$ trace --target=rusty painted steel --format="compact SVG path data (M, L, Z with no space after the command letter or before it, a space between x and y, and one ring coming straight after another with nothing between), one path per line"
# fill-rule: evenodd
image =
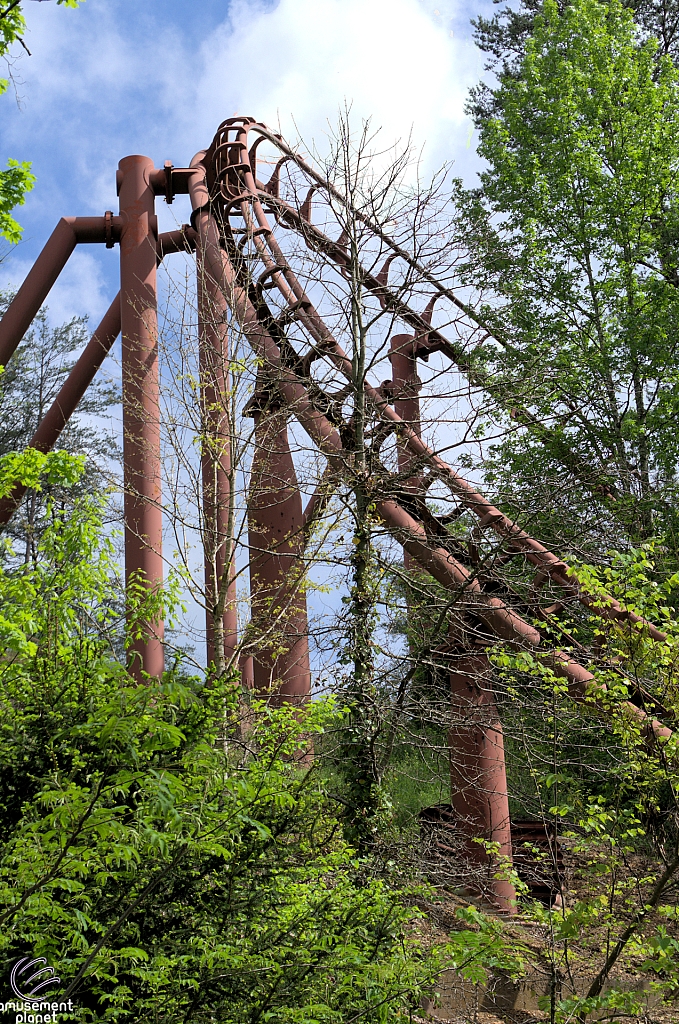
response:
M463 648L452 653L450 677L451 699L451 723L449 731L451 786L451 802L456 812L457 823L466 839L466 855L477 866L498 910L505 913L516 913L516 890L505 874L512 863L512 851L508 791L505 764L503 732L492 689L492 668L484 651L471 652ZM487 851L477 839L499 844L498 856Z
M598 681L594 675L582 666L566 652L554 651L543 655L542 660L557 676L567 679L569 686L569 695L574 699L591 703L595 710L598 704L605 706L607 691L606 685ZM658 720L630 701L626 701L623 705L630 717L637 720L643 734L647 737L666 742L673 736L672 731Z
M392 369L391 398L396 413L401 419L417 436L421 437L419 392L421 388L421 382L417 372L417 352L414 335L400 335L392 336L389 357ZM423 494L423 486L421 461L416 458L400 436L397 440L397 454L400 485L405 493ZM407 570L413 568L410 555L406 552L403 560Z
M238 616L235 567L231 552L229 525L232 519L230 489L230 454L231 432L228 414L227 327L222 317L227 305L207 277L199 258L198 265L198 298L200 345L199 352L203 430L202 476L203 480L203 544L205 555L207 665L230 665L236 656L238 644ZM222 648L217 659L217 645Z
M431 328L431 309L436 298L445 297L484 332L484 340L492 339L506 349L512 348L506 338L499 341L488 322L432 274L394 240L379 223L357 210L352 210L352 216L367 228L390 252L382 272L375 276L362 267L360 272L362 284L379 299L383 307L389 310L415 331L419 353L426 359L431 352L441 351L465 374L473 385L483 390L494 390L492 381L479 372L478 366L471 363L466 348ZM265 139L271 142L283 153L270 180L265 184L256 179L256 184L276 213L278 219L293 225L308 245L340 266L346 263L346 249L341 238L336 241L324 234L310 219L310 199L313 191L326 194L343 206L347 206L346 197L284 142L281 136L251 118L241 118L243 125L258 133L258 138L250 148L249 157L253 174L256 178L257 146ZM387 287L389 265L398 257L423 280L427 281L436 291L424 313L414 311ZM281 200L279 194L280 166L290 159L313 184L305 201L299 209ZM596 494L615 501L616 493L609 485L598 480L593 482L586 466L574 455L563 461L564 467ZM507 410L515 421L524 425L540 440L555 440L554 431L528 410L513 402ZM502 394L496 395L502 404Z
M166 253L197 250L201 384L204 432L213 448L202 451L203 501L214 530L205 547L214 553L206 570L208 651L214 657L219 597L216 580L225 581L222 625L225 660L234 660L237 650L233 556L227 540L231 502L227 438L233 426L224 415L229 315L238 323L259 360L258 387L250 409L255 419L255 447L248 504L252 617L266 617L277 640L268 654L265 647L239 658L245 684L278 700L303 700L310 692L307 611L302 587L305 548L337 482L346 476L351 457L308 369L314 359L327 359L344 378L352 380L352 364L293 272L266 213L273 209L276 226L292 230L341 269L349 265L344 239L332 240L310 221L313 194L317 189L346 205L343 197L276 135L250 118L232 118L221 125L209 150L196 155L189 168L155 167L147 157L126 157L119 166L120 217L62 219L0 324L0 364L12 355L77 242L120 243L126 543L126 577L154 590L163 579L156 292L156 266ZM352 211L392 253L378 275L355 267L364 285L410 333L391 338L392 381L365 390L382 430L395 433L398 457L398 483L374 505L385 527L404 549L406 564L426 570L453 595L457 612L472 623L477 643L492 644L497 637L531 653L567 681L570 695L607 714L607 688L569 653L545 649L541 632L505 600L485 589L479 577L449 551L447 533L421 502L427 481L442 480L463 510L474 514L477 531L494 531L501 560L518 557L534 566L532 615L549 618L553 611L539 606L539 592L548 580L596 614L643 628L659 643L666 635L610 598L593 603L576 585L565 562L515 524L425 444L420 433L418 358L440 350L473 378L460 347L431 326L433 300L422 313L412 309L387 286L392 259L402 259L459 308L473 315L451 291L438 283L370 219ZM454 807L471 834L496 842L510 863L511 845L502 732L492 691L489 661L484 650L458 646L451 660L451 775ZM118 333L112 306L33 439L36 447L49 450ZM294 416L327 459L326 473L304 513L287 434L288 417ZM153 196L172 201L177 192L191 194L192 224L158 238ZM163 670L162 622L150 622L135 649L137 678ZM312 184L299 209L289 205L279 195L281 166L291 159ZM257 147L263 139L274 143L283 154L266 185L257 178ZM672 732L630 701L626 707L649 738L667 742ZM493 899L499 909L512 910L513 892L510 883L495 879ZM288 342L284 328L294 322L310 344L303 359ZM285 311L275 319L264 302L264 289L275 289Z
M199 337L199 360L202 443L201 465L203 500L203 537L205 580L207 665L226 667L233 663L237 653L237 601L234 558L229 527L233 525L231 486L231 452L232 430L229 411L229 344L227 316L228 305L206 264L205 249L220 244L208 217L204 212L196 217L196 255Z
M60 220L8 308L0 323L0 365L5 366L18 346L78 243L106 242L106 223L103 217L83 218L67 217ZM121 224L119 218L113 218L112 229L115 237L119 237Z
M36 430L29 443L29 447L44 452L51 451L60 435L97 373L120 333L120 293L118 293L72 369L50 408ZM184 225L180 230L160 234L158 241L158 260L169 254L183 251L192 252L195 248L195 239L191 237L194 233L190 226ZM0 528L8 522L27 489L18 485L9 497L0 500ZM82 218L63 218L66 223L82 220Z
M158 238L157 253L158 262L162 261L167 255L179 253L191 253L195 252L197 243L197 235L193 228L189 225L185 224L181 228L160 234Z
M512 861L512 849L508 793L505 766L503 733L493 694L491 665L484 651L472 653L462 645L454 650L449 676L451 699L451 724L448 735L451 779L451 802L456 814L457 823L466 838L466 854L483 881L482 892L489 896L499 912L511 914L516 912L517 898L514 886L506 876ZM413 335L396 335L391 338L389 357L392 369L392 381L382 385L382 391L389 391L395 412L417 436L421 437L419 392L422 385L417 370L418 347ZM423 494L422 460L416 457L402 438L397 437L399 488L406 496ZM405 549L404 564L407 569L416 569L419 563ZM499 859L480 843L479 838L498 845Z
M306 385L292 370L285 367L278 346L256 314L246 288L239 284L227 255L210 249L206 254L211 274L219 283L255 352L263 361L278 390L284 397L289 411L295 415L309 435L336 468L339 475L346 473L347 459L338 431L314 405L308 394ZM505 639L536 647L540 644L540 633L520 617L500 599L484 594L479 583L465 567L443 548L432 547L425 529L396 502L390 499L376 501L376 509L388 528L408 552L443 585L465 592L480 618Z
M231 483L231 430L228 389L229 361L227 313L228 304L210 270L210 260L220 261L218 230L206 210L194 209L193 222L197 240L197 277L200 347L199 353L202 413L208 444L203 446L202 461L203 499L205 513L204 538L207 664L217 664L216 628L215 615L221 602L224 606L221 620L222 654L225 665L232 664L237 652L237 601L233 544L229 532L230 510L232 506ZM188 190L192 182L198 183L204 175L201 161L204 154L200 153L192 160L191 173L186 180Z
M311 690L306 599L303 588L306 523L302 511L300 494L287 436L287 414L261 406L258 399L250 408L255 420L255 442L248 507L250 557L251 609L254 618L265 616L268 625L273 624L276 640L257 651L246 667L256 693L273 693L273 699L300 701L306 698ZM209 208L209 197L205 184L204 153L198 153L191 163L196 172L189 185L194 212L192 220L204 241L202 252L202 273L231 306L231 295L226 281L231 265L219 246L219 231Z
M308 383L283 363L279 348L254 308L247 289L240 283L226 253L222 250L219 261L214 260L211 270L255 352L275 380L289 408L341 477L346 465L346 456L338 431L314 404L308 394ZM484 595L478 580L444 549L433 547L423 526L393 501L377 502L377 509L387 527L418 563L450 590L462 594L471 589L470 600L478 603L479 611L475 611L495 634L522 646L528 645L538 653L541 639L539 631L506 606L502 600ZM572 658L545 650L538 655L553 667L554 671L566 678L573 697L578 700L589 699L597 708L597 688L582 677L590 674ZM629 711L654 732L663 727L643 710L632 705ZM194 207L206 204L207 186L196 184L191 195ZM538 546L537 556L546 555L564 571L565 564L520 530L521 535ZM413 448L416 453L427 455L428 464L433 453L421 442ZM232 201L250 205L251 194L246 192ZM435 455L436 463L458 478L457 474ZM487 507L493 508L463 480L465 486ZM386 400L375 392L375 401L383 408ZM388 410L392 421L401 422L394 410ZM649 628L649 634L658 640L662 634ZM404 424L404 434L412 444L408 429ZM283 270L271 273L272 279ZM256 237L268 237L264 231ZM500 519L511 522L498 512Z
M241 684L243 688L249 691L254 691L255 684L254 681L254 659L252 655L243 655L239 660L239 669L241 677Z
M122 348L125 547L125 569L128 594L139 586L155 592L163 583L160 430L156 275L158 236L154 194L148 178L154 168L153 162L143 155L123 158L119 165L120 213L123 224L120 236L120 261ZM154 617L145 624L145 635L131 644L132 671L141 679L143 674L157 678L164 670L163 623Z
M120 293L118 293L71 371L50 408L43 419L30 442L30 447L46 452L52 448L93 380L120 333L121 325Z
M352 373L351 361L325 324L295 275L277 241L264 209L264 203L277 197L281 160L277 165L270 182L264 187L256 179L256 143L248 151L248 135L254 130L280 147L287 159L292 159L291 152L281 138L250 118L230 118L221 125L205 159L208 178L213 184L213 203L226 226L229 218L238 208L264 268L260 283L265 278L275 286L299 325L305 329L318 353L328 357L349 381ZM478 517L482 528L490 528L496 533L511 554L522 555L536 567L535 584L537 590L548 578L587 606L592 608L592 601L568 577L569 568L565 562L528 534L490 502L434 452L386 401L378 389L366 384L366 393L375 410L394 427L413 455L420 458L427 467L446 484L463 506ZM644 626L652 638L662 642L666 636L656 626L624 608L610 596L604 606L598 601L596 611L603 616ZM416 339L419 346L431 333L431 310L419 315L404 303L395 301L394 311L408 324L414 319L421 327ZM296 215L302 237L307 238L314 228L298 211ZM372 278L389 308L392 304L384 279ZM408 256L378 228L376 232L399 256ZM346 250L338 243L331 243L342 250L346 261ZM298 166L309 167L303 161L295 159ZM371 277L359 268L364 278Z
M48 452L54 447L62 431L79 403L120 333L120 294L118 294L94 333L31 439L28 446L43 452ZM26 491L26 487L17 484L10 496L0 501L0 527L8 522Z
M315 528L322 519L328 507L333 494L336 489L336 483L331 474L326 470L322 475L313 493L309 499L303 511L303 529L305 545L308 545L312 538Z
M253 679L255 692L270 695L274 704L283 701L299 702L308 697L311 690L307 608L304 584L306 566L304 558L305 538L301 496L289 443L287 424L289 413L275 391L270 392L262 373L248 410L255 420L255 447L250 475L248 502L250 590L252 620L261 625L261 633L268 638L253 655Z

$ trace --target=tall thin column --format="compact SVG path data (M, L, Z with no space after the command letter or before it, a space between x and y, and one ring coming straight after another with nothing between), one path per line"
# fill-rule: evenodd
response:
M120 161L118 179L122 223L120 246L124 458L125 567L128 590L135 581L153 591L163 582L159 391L156 267L157 233L153 190L149 182L154 163L145 156L129 156ZM162 620L145 623L142 637L134 641L131 650L132 670L139 679L143 672L158 677L164 669Z
M254 656L254 690L260 693L271 693L274 702L303 700L311 690L306 597L303 589L304 567L304 544L302 504L288 439L287 424L288 414L262 386L258 386L250 411L255 418L255 450L253 458L248 506L250 556L250 580L252 617L268 637Z
M467 839L466 845L468 860L486 875L485 888L495 905L505 912L513 912L516 893L510 882L493 878L498 868L497 860L486 854L482 845L471 841L476 838L499 843L499 854L511 864L511 837L502 727L499 720L491 685L491 668L487 657L481 652L457 651L450 674L452 722L449 735L451 779L451 800L459 826ZM414 337L409 335L397 335L392 338L390 355L395 412L421 437L420 388ZM408 493L417 494L422 492L421 467L408 445L398 441L397 457L401 486L406 502ZM418 562L404 550L405 568L418 568Z
M391 338L391 350L389 356L391 364L394 393L393 405L397 414L420 436L421 430L419 392L422 384L417 373L417 358L415 354L414 337L410 335L398 335ZM421 492L422 486L416 458L405 443L397 441L397 452L399 475L402 479L401 487L404 492L416 494ZM404 564L406 569L417 568L417 564L408 553L404 551Z
M494 855L489 856L481 845L471 840L478 838L499 844L499 853L505 864L511 864L512 851L508 795L505 765L503 733L492 689L492 670L486 655L481 652L460 651L454 655L450 675L452 721L449 737L451 780L451 799L458 825L466 838L466 850L469 862L477 867L482 891L501 912L515 913L516 892L511 882L493 877L501 866Z
M232 544L229 528L231 500L231 429L229 411L230 395L229 391L227 302L210 272L205 250L208 245L218 245L218 237L211 237L214 224L208 212L200 212L197 218L197 275L202 432L203 540L205 560L205 581L207 664L212 665L219 671L233 662L237 646L237 606Z

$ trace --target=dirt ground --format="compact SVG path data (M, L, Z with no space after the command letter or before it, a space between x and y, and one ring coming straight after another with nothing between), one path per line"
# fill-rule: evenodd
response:
M437 981L438 998L423 1007L421 1020L430 1024L536 1024L550 1019L550 1014L538 1006L539 1000L548 995L554 955L548 928L519 913L516 917L502 920L504 933L510 944L513 937L526 954L527 969L520 981L514 982L508 977L492 976L484 988L463 981L454 971L445 972ZM644 991L643 1009L633 1017L619 1011L592 1015L587 1021L606 1020L630 1024L679 1024L679 1003L667 1004L652 988L652 973L640 971L642 960L630 947L612 970L605 989ZM614 940L621 929L614 927L608 937L605 927L593 925L569 941L567 962L557 958L563 996L576 994L584 995L604 960L607 941ZM444 884L439 890L442 898L421 908L427 913L426 929L432 942L445 941L452 931L464 927L456 916L457 908L474 903L488 914L488 906L468 893L459 896ZM564 844L562 849L566 908L577 900L595 899L601 896L601 881L592 869L591 850L586 861ZM628 865L630 878L657 877L659 865L649 860L637 858ZM666 903L679 905L679 890L667 891ZM629 913L621 904L616 915L619 921L629 920ZM668 922L668 932L679 938L679 922ZM653 928L656 922L651 918L646 925Z

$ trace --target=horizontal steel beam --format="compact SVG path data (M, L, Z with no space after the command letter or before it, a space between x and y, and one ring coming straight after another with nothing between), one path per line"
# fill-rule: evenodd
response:
M61 388L53 403L30 440L28 447L47 452L54 448L65 426L74 412L114 344L121 331L121 314L120 293L118 293ZM71 229L76 240L105 241L100 235L102 218L62 218L43 252L54 242L51 259L63 258L72 240L68 233ZM171 253L195 251L195 233L189 225L183 225L181 229L161 234L158 239L158 260ZM9 496L0 500L0 528L8 523L27 489L22 485L17 485ZM24 323L18 316L25 316L29 307L27 303L18 314L15 309L14 331ZM0 324L0 332L10 310L15 306L13 302ZM30 280L30 271L25 284ZM30 287L35 289L35 280Z

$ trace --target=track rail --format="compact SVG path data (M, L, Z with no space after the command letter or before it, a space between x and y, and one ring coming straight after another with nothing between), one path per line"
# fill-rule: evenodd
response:
M287 320L294 318L306 331L318 357L327 357L346 380L352 380L351 360L322 319L279 246L265 211L265 204L274 199L282 209L278 196L281 164L280 160L267 186L256 179L256 148L264 140L275 143L284 154L284 160L292 160L320 187L325 188L335 200L347 205L340 193L291 150L279 136L250 118L231 118L221 125L204 159L211 205L216 214L225 245L233 253L238 247L229 219L238 211L245 226L245 236L251 240L264 268L254 286L260 290L265 283L275 286L287 308ZM433 451L396 413L378 390L366 382L366 392L376 414L396 430L409 449L439 480L443 481L463 507L477 516L480 528L493 530L511 554L521 554L538 570L532 580L534 589L539 590L547 578L591 609L593 600L573 585L567 564L503 513ZM472 370L468 363L463 363L459 348L431 327L428 313L417 313L388 289L385 275L379 278L362 270L363 281L408 326L433 349L433 345L451 357L462 370ZM291 227L306 238L316 237L320 250L333 254L338 263L348 258L342 243L332 241L287 203L284 211ZM604 616L645 626L653 639L662 642L667 638L656 626L624 608L610 596L602 607L598 598L596 611ZM419 272L419 265L375 224L358 212L351 211L402 259ZM468 307L422 269L422 276L467 314ZM253 131L259 136L252 145L248 137Z
M308 222L310 196L298 212L279 198L280 169L284 160L294 160L317 186L332 190L333 200L344 202L341 196L290 150L281 138L250 118L231 118L221 125L209 150L193 166L204 165L205 181L196 180L192 189L194 213L210 211L219 229L220 252L212 255L211 271L254 349L268 367L292 413L339 471L350 457L321 397L325 397L308 373L312 359L326 358L347 381L352 377L351 360L323 320L280 247L265 209L282 212L279 221L306 237L315 237L317 246L340 263L348 261L342 241L332 242ZM377 418L394 431L422 465L447 485L461 507L476 515L480 530L493 530L509 556L522 555L536 570L531 584L537 593L547 580L598 615L644 628L657 643L667 638L656 626L625 608L611 596L594 601L574 584L567 564L498 509L440 457L398 415L379 390L366 383L366 393ZM497 635L532 650L558 674L568 679L571 693L576 698L603 696L605 690L591 672L564 651L543 651L540 631L501 600L485 592L478 579L430 536L422 522L389 497L377 502L378 511L389 531L415 559L448 589L469 592L475 615ZM456 353L451 343L432 328L426 313L417 313L389 291L384 273L374 277L361 268L362 278L387 308L427 341L434 335L434 343L453 358ZM256 150L263 140L274 142L284 153L266 186L256 178ZM312 347L305 357L300 357L285 338L285 327L293 320L303 328ZM669 738L671 731L629 701L628 708L653 736ZM265 290L277 289L284 311L276 318L265 300ZM356 213L400 258L411 259L377 227ZM249 245L252 258L244 260L245 244ZM451 293L448 297L467 313Z

